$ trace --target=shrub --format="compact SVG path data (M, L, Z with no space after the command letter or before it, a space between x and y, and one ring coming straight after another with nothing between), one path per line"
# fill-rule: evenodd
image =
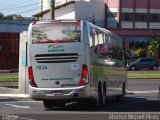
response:
M141 48L137 49L135 52L135 56L138 58L146 56L145 55L145 50Z

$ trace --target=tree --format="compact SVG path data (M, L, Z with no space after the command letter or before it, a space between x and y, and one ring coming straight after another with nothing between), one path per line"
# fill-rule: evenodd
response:
M4 15L4 14L0 12L0 20L28 20L35 21L37 19L30 17L23 17L20 15L13 14L5 16Z
M145 57L145 50L141 48L137 49L135 52L135 56L139 58L141 57Z
M160 44L158 40L152 39L149 41L148 50L148 51L152 57L158 57L158 50L160 46Z
M4 16L3 13L0 13L0 20L3 20Z
M8 15L4 17L4 20L13 20L13 16L15 15Z

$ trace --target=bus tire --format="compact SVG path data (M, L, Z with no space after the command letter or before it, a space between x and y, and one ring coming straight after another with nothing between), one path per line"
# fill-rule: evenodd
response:
M56 100L43 100L44 107L47 109L50 109L54 107L65 107L65 102L59 102Z
M51 100L43 100L43 104L46 109L51 109L53 106L53 104Z
M106 83L104 81L103 86L103 105L106 105Z
M126 85L123 81L122 90L122 94L123 96L126 95Z
M124 96L126 93L125 88L126 90L126 86L124 82L122 86L122 91L121 95L116 96L116 100L119 101L123 101L124 100Z
M103 99L102 86L100 82L98 85L98 89L97 93L98 91L97 100L97 108L102 108L103 106Z

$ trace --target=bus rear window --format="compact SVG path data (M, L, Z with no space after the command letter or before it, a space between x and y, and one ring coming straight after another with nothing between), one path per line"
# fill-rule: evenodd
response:
M32 30L32 43L35 44L44 43L48 43L65 42L80 42L81 31L80 30L80 24L76 23L63 23L59 22L61 23L49 23L37 24L33 25Z

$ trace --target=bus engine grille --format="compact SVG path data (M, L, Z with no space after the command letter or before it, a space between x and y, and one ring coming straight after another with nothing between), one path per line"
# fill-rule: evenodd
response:
M78 54L76 53L62 53L60 54L39 54L35 55L35 59L37 62L38 63L62 63L69 62L73 62L77 61L78 57Z

